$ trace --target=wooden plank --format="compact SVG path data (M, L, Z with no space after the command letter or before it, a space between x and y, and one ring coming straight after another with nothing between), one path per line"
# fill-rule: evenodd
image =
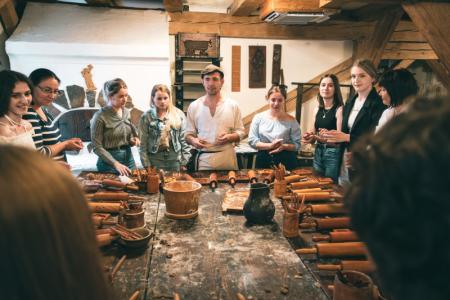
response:
M272 70L272 84L276 85L280 85L281 68L282 48L282 44L274 44L273 51Z
M352 57L343 62L327 70L311 79L308 83L317 83L323 75L328 74L335 74L338 78L341 83L347 82L350 78L350 69L353 62ZM289 112L294 111L296 106L297 94L297 90L293 89L288 93L286 103L286 111ZM268 109L268 105L264 105L258 109L243 118L243 122L247 133L248 132L251 122L255 115ZM318 92L318 87L309 88L304 91L302 98L303 103L315 98Z
M428 60L425 62L429 65L433 72L438 78L438 79L443 85L447 90L449 93L450 91L450 75L443 65L439 60Z
M300 1L296 0L264 0L261 6L260 11L260 18L263 19L268 15L274 11L287 13L288 12L322 12L322 10L319 6L319 0L304 0Z
M426 42L426 40L423 35L422 35L412 21L400 21L397 26L392 35L390 39L391 42Z
M167 12L182 12L183 8L183 1L181 0L163 0L163 4Z
M404 59L406 60L402 60L393 68L396 69L407 68L414 63L415 60L409 59Z
M407 59L409 60L426 59L428 60L437 59L437 56L431 47L428 43L401 43L389 42L384 50L382 54L382 59Z
M334 8L339 9L344 7L345 8L352 7L350 8L360 7L364 5L371 4L398 4L402 1L398 0L357 0L359 1L351 0L320 0L319 7L324 8Z
M445 68L447 73L450 71L450 28L449 24L450 16L450 3L438 2L427 2L409 3L406 2L402 4L403 8L428 42Z
M233 16L217 13L184 12L182 13L169 13L169 34L177 34L180 32L203 33L215 33L222 37L251 38L287 39L336 40L362 39L372 32L375 22L359 22L331 20L324 23L298 26L280 25L267 23L261 20L256 16L247 17Z
M231 84L232 88L231 87L232 92L240 92L241 71L241 46L235 45L233 45L232 48L232 75L231 73L232 80Z
M365 58L371 60L376 67L379 64L383 51L391 36L398 24L403 13L402 7L397 7L396 9L387 11L383 16L377 23L371 36L366 37L366 40L359 43L355 53L354 54L354 59Z
M1 22L7 35L10 36L14 31L17 26L19 21L17 13L15 9L14 2L11 0L2 0L4 1L0 1L0 16Z
M230 7L229 8L229 13L234 16L248 16L259 8L262 3L262 0L234 0Z

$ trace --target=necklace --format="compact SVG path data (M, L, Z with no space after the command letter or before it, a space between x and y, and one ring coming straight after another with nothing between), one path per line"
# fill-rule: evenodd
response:
M322 113L322 118L325 119L329 111L331 111L331 108L327 110L327 108L326 110L324 106Z
M7 115L5 114L4 116L8 122L12 125L18 126L22 127L23 126L21 122L21 120L18 122L15 121Z

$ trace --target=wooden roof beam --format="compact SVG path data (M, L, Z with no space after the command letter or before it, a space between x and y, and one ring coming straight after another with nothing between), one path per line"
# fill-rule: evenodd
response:
M229 8L229 14L235 16L248 16L252 13L258 10L263 1L261 0L234 0L230 7Z
M439 60L427 60L426 62L430 67L435 75L436 75L438 79L443 85L447 90L449 93L450 91L450 77L448 73L448 71Z
M19 20L14 4L12 0L0 0L0 19L6 33L9 36L13 33L18 24Z
M343 7L353 8L360 7L364 6L368 4L399 4L402 2L399 0L320 0L319 7L324 8L332 8L339 9Z
M286 39L338 40L361 39L371 33L375 24L374 22L355 22L331 20L320 24L302 25L294 26L273 24L262 21L258 16L242 17L216 13L184 12L182 13L169 13L169 34L174 35L180 32L203 33L215 33L222 37L251 38Z
M183 1L181 0L163 0L163 4L167 12L182 12L183 10Z
M450 18L450 3L438 2L421 2L415 3L406 2L402 4L403 8L434 51L446 70L448 76L449 76L450 66L450 27L447 22Z
M263 19L273 11L286 13L289 12L303 12L307 13L316 12L321 12L324 10L319 7L319 0L301 0L303 1L295 0L264 0L260 9L260 18Z

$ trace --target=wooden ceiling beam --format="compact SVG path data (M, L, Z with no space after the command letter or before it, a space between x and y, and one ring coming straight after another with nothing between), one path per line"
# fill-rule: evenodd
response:
M414 24L413 22L409 21L403 21L403 20L399 22L390 39L390 42L427 42L427 41Z
M401 7L397 7L396 9L390 10L384 14L382 18L377 22L374 28L373 33L364 40L358 43L354 53L354 59L366 58L372 61L376 67L379 63L382 57L383 52L391 36L398 24L404 12Z
M261 5L263 1L261 0L234 0L230 7L229 8L229 14L233 16L248 16L252 13L258 10L258 9Z
M425 60L434 60L438 59L436 54L428 43L417 43L399 42L401 43L393 42L389 42L386 46L382 54L381 59L402 59Z
M166 11L169 12L182 12L183 10L183 1L181 0L163 0L163 5Z
M11 0L0 0L0 19L6 33L9 36L13 33L18 24L19 20L14 4L15 3Z
M394 68L394 70L401 69L406 69L413 64L415 60L411 59L403 59L405 60L401 60Z
M406 2L402 4L403 8L434 51L446 70L448 76L449 76L450 66L450 27L448 23L450 19L450 3L438 2Z
M182 13L169 13L169 34L175 35L181 32L200 33L215 33L222 37L251 38L288 39L336 40L360 39L371 33L375 24L374 22L359 22L337 21L331 20L321 24L301 25L294 26L290 25L280 25L268 23L260 20L258 16L243 17L237 16L231 16L227 14L191 12L184 12Z
M263 0L260 10L260 18L263 19L273 11L286 13L289 12L303 12L307 13L316 12L321 12L324 10L319 7L319 0L301 0L303 1L295 0Z
M339 9L345 7L343 8L349 7L347 8L360 7L369 4L398 4L402 1L398 0L320 0L319 6L322 8L330 8Z

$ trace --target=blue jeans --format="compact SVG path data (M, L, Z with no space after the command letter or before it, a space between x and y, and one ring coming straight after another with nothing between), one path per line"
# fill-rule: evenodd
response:
M149 154L149 158L151 166L155 167L159 170L160 169L162 169L166 171L173 171L178 172L180 171L181 163L179 159L178 160L179 155L178 153L171 150L170 151L166 151L160 152L153 154Z
M339 174L338 166L341 153L340 147L329 147L325 144L317 144L316 146L314 159L313 164L314 170L318 173L326 177L332 178L334 182L337 182Z
M255 168L272 168L273 165L278 166L279 163L281 163L285 166L288 171L294 169L298 166L297 157L297 152L291 151L282 151L278 153L270 155L269 151L263 150L259 150L256 155Z
M135 169L136 168L133 156L131 151L131 147L127 147L124 149L108 150L108 151L117 161L131 169ZM119 174L115 168L111 165L103 160L99 157L97 162L96 165L99 172L107 172L112 173Z

